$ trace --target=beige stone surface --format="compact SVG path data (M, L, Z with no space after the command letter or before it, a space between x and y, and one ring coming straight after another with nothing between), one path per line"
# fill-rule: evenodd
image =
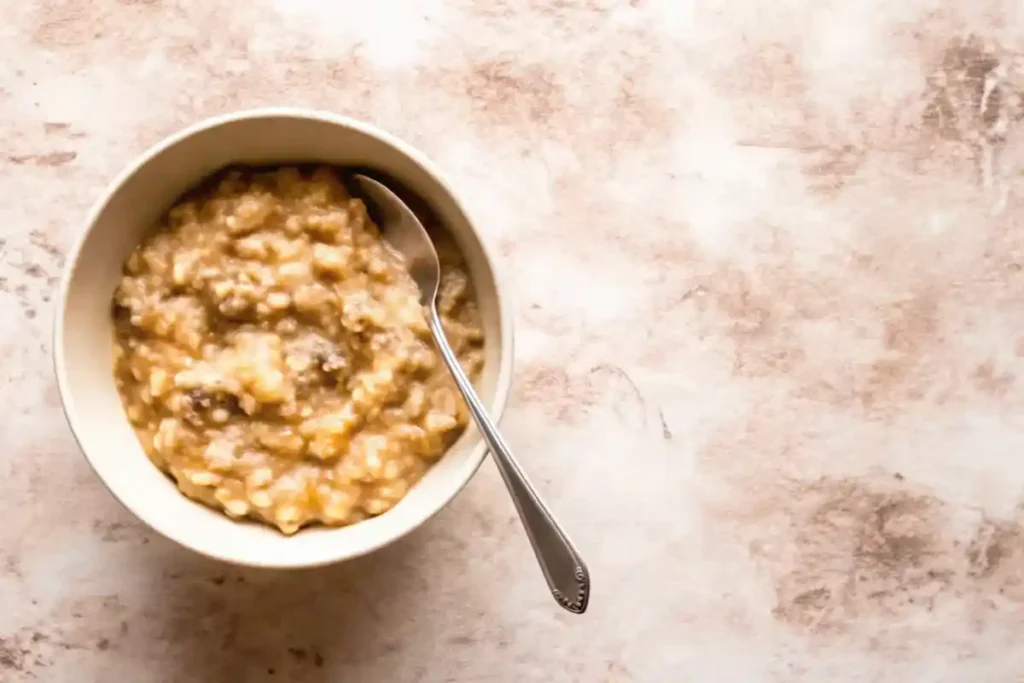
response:
M7 0L0 29L0 190L0 680L165 682L304 681L727 681L1017 681L1024 672L1024 289L1024 205L1018 172L1024 44L1020 3L991 0L361 0ZM324 570L278 574L221 567L154 537L115 503L81 459L61 415L49 362L53 285L90 202L124 164L162 136L210 114L269 104L316 106L370 120L421 146L451 177L501 260L516 302L518 380L504 426L522 461L588 558L595 587L586 616L564 614L550 599L494 469L489 463L453 505L408 539L371 557Z

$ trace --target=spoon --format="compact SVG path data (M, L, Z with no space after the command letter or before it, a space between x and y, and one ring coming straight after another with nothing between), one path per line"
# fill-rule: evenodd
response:
M589 573L581 557L533 488L495 426L448 343L437 312L436 301L440 278L439 258L427 232L410 208L394 193L380 182L359 173L351 176L354 185L374 213L385 240L404 257L411 276L418 286L422 305L426 307L429 327L441 355L491 452L516 507L553 597L565 610L581 615L587 609L590 588Z

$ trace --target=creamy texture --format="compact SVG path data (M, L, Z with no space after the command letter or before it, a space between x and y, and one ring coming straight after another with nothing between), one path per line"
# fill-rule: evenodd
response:
M386 246L360 199L350 197L336 171L323 166L311 171L288 167L268 171L230 170L185 197L170 210L157 231L131 254L114 298L116 381L128 416L143 447L156 466L173 477L184 494L236 518L251 517L291 534L309 523L347 525L392 508L464 429L469 415L431 341L417 287L404 268L402 258ZM438 308L452 346L471 376L479 371L483 338L466 273L449 255L442 279Z

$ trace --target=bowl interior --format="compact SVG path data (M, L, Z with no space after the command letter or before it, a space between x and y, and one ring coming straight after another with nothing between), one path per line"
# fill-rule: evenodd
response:
M499 300L496 278L484 249L453 195L418 153L388 136L339 117L305 113L258 113L228 117L185 131L156 148L117 181L95 210L66 272L55 337L55 357L61 393L71 427L87 459L114 495L130 510L163 535L206 555L240 564L283 567L315 565L357 556L392 541L420 524L450 500L471 477L481 462L486 449L472 426L396 507L378 517L344 528L309 528L289 538L261 524L233 522L219 513L186 499L147 459L126 418L113 379L113 329L109 308L124 260L164 212L186 189L228 164L270 164L297 161L311 161L370 168L392 178L423 200L460 247L475 285L486 339L484 368L477 389L497 418L503 408L509 385L511 355L510 330Z

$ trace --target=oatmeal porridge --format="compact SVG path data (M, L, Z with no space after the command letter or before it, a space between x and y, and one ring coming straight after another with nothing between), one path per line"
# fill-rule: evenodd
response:
M130 255L114 297L116 383L128 417L149 459L176 482L183 494L234 517L261 520L289 534L308 524L346 525L382 513L394 506L455 440L468 423L468 412L432 343L418 292L400 257L386 247L360 199L349 196L335 169L286 167L272 170L229 170L187 195L167 213L157 231ZM441 243L442 277L438 307L448 338L471 378L478 374L482 361L483 338L473 293L456 249Z

